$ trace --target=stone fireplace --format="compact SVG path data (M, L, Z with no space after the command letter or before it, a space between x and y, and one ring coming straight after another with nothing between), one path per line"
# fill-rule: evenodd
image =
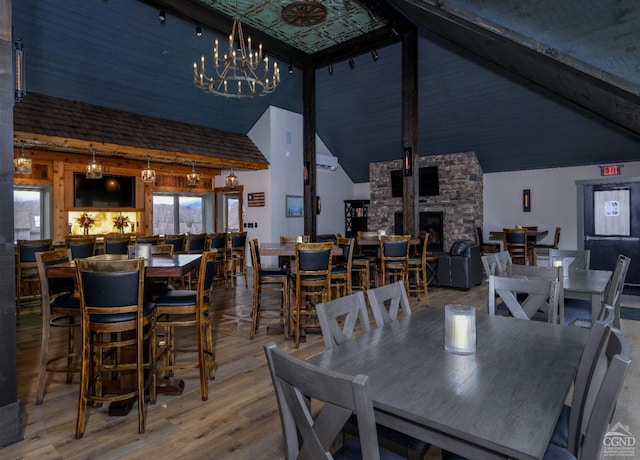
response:
M474 152L464 152L420 157L419 166L438 166L440 192L438 196L418 197L419 229L432 232L429 245L432 252L446 252L455 241L461 239L475 239L475 227L482 224L483 216L483 173ZM401 168L401 159L370 164L370 204L368 210L368 230L383 230L390 234L400 234L405 233L402 227L403 204L401 197L392 197L390 172ZM434 232L441 235L437 244Z

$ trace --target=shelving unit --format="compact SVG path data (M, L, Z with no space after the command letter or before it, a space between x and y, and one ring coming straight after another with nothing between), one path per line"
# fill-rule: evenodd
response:
M367 231L367 218L368 208L370 201L368 200L344 200L345 206L345 237L356 237L358 231Z

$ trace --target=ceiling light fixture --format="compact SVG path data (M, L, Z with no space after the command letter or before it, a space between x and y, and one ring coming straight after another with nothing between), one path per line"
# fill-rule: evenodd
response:
M202 29L200 25L197 25L196 28L196 36L201 37L202 35Z
M166 20L166 16L164 8L163 10L162 8L159 12L158 18L161 23L164 23Z
M378 60L379 58L379 56L376 50L374 48L371 53L372 59L374 62Z
M195 171L195 163L196 162L192 161L192 170L191 172L187 174L187 182L188 186L198 186L200 181L200 174Z
M148 183L155 183L156 177L156 171L151 168L150 165L150 155L147 155L148 164L147 168L142 170L141 173L141 177L143 182Z
M231 188L235 188L238 187L239 182L238 177L233 173L232 169L229 174L225 179L225 183L227 187Z
M213 73L207 74L205 67L205 55L201 56L200 69L195 61L193 67L193 81L195 85L204 91L212 94L236 98L262 96L273 92L280 82L280 72L276 61L273 64L271 73L269 67L269 58L263 54L262 44L259 44L257 50L252 49L251 36L245 41L239 15L236 11L229 40L228 54L220 57L218 40L215 39L212 60Z
M354 69L355 67L355 62L353 58L349 58L348 62L351 69Z
M21 39L17 39L14 44L15 52L15 101L19 103L26 94L25 68L24 55L24 47L21 41Z
M19 156L13 160L14 164L14 173L22 175L32 174L32 159L26 156L24 152L24 145L25 141L21 139L21 150Z
M95 153L95 149L92 148L92 162L86 165L86 179L102 179L102 164L96 162Z

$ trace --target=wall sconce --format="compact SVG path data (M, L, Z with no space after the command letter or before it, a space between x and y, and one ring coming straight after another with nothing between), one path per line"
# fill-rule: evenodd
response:
M192 170L191 172L187 174L187 182L188 186L198 186L200 181L200 174L195 171L195 163L196 162L192 161Z
M232 169L229 174L225 179L225 181L226 187L233 188L239 187L238 186L239 182L238 177L233 173Z
M21 150L19 156L13 160L14 164L14 174L25 175L32 174L32 159L26 156L24 152L24 140L21 140Z
M155 183L156 177L156 172L150 166L150 156L148 155L147 154L148 164L147 168L142 170L141 173L141 177L143 182L148 183Z
M531 193L530 189L524 189L523 192L523 212L530 212L531 210Z
M445 305L445 349L450 352L458 354L471 354L476 352L476 311L474 307L465 305L453 304Z
M412 176L413 166L412 152L412 148L410 147L405 147L403 151L403 175L406 176Z
M102 179L102 164L96 162L95 153L95 149L91 149L92 153L92 162L86 165L86 179Z
M21 39L17 39L14 44L15 52L15 101L19 103L26 94L25 66L24 57L24 47L21 41Z

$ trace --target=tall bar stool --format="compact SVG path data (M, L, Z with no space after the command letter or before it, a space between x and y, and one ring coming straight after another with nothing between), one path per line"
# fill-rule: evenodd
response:
M81 380L75 438L81 438L85 430L87 405L89 401L100 403L122 401L133 398L138 399L138 433L145 433L145 387L150 389L150 400L153 404L156 400L155 359L156 333L154 304L144 301L144 260L140 258L111 261L98 261L90 259L76 259L76 265L80 299L82 348ZM120 394L106 394L103 383L107 377L115 373L119 374L120 381L123 385L123 371L135 373L135 384L130 388L121 388ZM129 360L126 355L131 348L135 349L134 358ZM149 378L145 379L144 369L148 371Z
M226 260L227 252L227 237L226 233L220 232L210 234L207 236L208 240L207 247L211 250L216 249L216 267L214 277L214 283L218 283L222 282L225 286L227 283L227 274L226 270L227 264Z
M381 258L380 262L381 276L381 284L383 285L395 281L402 280L405 285L405 290L409 292L408 283L408 258L411 235L380 235L380 250Z
M201 392L202 401L208 400L207 371L210 379L215 379L215 374L210 309L212 298L213 277L215 270L216 249L203 252L199 269L198 286L196 290L184 289L170 291L155 300L157 320L157 327L163 331L164 337L164 344L158 354L158 361L163 360L157 367L157 371L164 371L165 375L172 375L174 370L195 368L199 369ZM196 348L183 348L176 345L175 327L195 327ZM177 355L182 352L193 352L197 352L197 361L177 363Z
M80 299L78 294L75 290L75 283L73 278L48 278L46 273L47 267L60 263L72 261L70 249L59 249L57 250L36 253L36 261L40 280L42 304L42 330L40 363L36 401L36 405L40 405L43 401L47 372L62 372L67 374L66 382L71 384L74 372L80 372L80 354L75 349L76 330L80 331ZM49 342L52 328L62 328L67 330L67 349L65 353L53 357L49 356L50 346ZM53 364L63 359L67 360L65 366Z
M232 286L236 284L236 279L239 277L244 277L245 283L245 287L248 287L246 264L247 231L228 234L229 241L228 245L227 262L229 269L228 274L229 284Z
M204 251L208 249L207 244L208 235L205 233L199 233L195 234L190 232L188 235L188 253L193 254L200 254L204 252Z
M174 235L165 235L164 240L164 244L171 244L173 247L173 254L179 254L186 253L188 244L187 245L188 237L186 234L176 234Z
M527 239L527 234L525 228L518 228L516 229L503 229L504 241L504 249L509 252L513 263L517 264L526 265L529 260L529 249Z
M128 249L131 241L131 237L127 235L105 235L104 240L104 250L106 254L119 254L123 255L128 254Z
M96 252L96 236L70 236L65 236L65 246L71 251L72 259L85 258L94 256Z
M158 235L140 235L136 236L136 244L146 244L157 245L162 243L162 238Z
M338 237L337 244L342 250L342 256L336 256L337 260L337 263L333 265L331 273L331 285L335 293L335 297L341 297L352 294L352 266L355 241L353 238Z
M407 266L409 281L409 294L416 293L417 299L420 300L420 294L424 293L426 305L429 305L428 282L428 271L427 258L429 235L427 232L421 233L421 249L419 255L411 254L408 259Z
M19 323L21 311L24 299L28 295L35 300L41 301L40 296L40 283L35 254L38 252L50 251L52 247L52 239L42 239L40 240L18 240L16 250L16 321Z
M295 334L295 347L299 348L303 320L305 330L311 327L319 329L319 325L311 324L312 319L317 317L314 304L331 300L331 278L333 242L323 242L321 243L296 243L295 273L291 274L292 278L289 282L290 292L289 332Z

